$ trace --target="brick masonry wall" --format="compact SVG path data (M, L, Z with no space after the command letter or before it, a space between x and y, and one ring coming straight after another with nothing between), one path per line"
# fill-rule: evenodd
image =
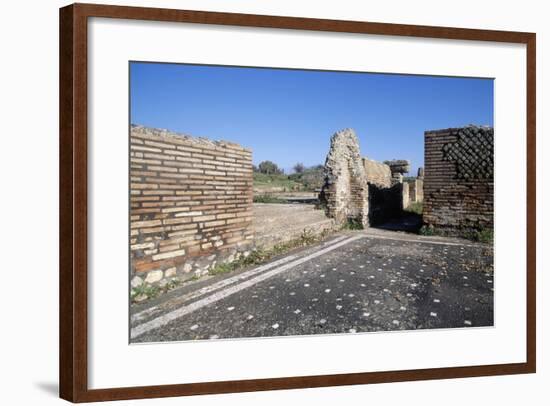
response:
M493 179L494 143L493 129L489 127L468 126L463 128L455 128L425 132L425 165L423 217L426 224L441 228L460 229L493 228L493 203L494 183Z
M251 246L253 237L252 220L252 171L251 150L232 143L191 137L133 125L130 132L130 251L132 282L134 288L143 279L150 283L156 283L166 278L190 276L206 273L217 262L233 261Z

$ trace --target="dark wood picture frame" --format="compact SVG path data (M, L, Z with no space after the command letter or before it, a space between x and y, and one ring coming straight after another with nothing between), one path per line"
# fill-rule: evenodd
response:
M60 397L73 402L99 401L286 389L421 380L531 373L536 372L536 173L535 149L536 113L536 37L534 33L514 32L347 21L163 9L84 4L74 4L60 9L60 242ZM501 42L526 44L527 90L526 104L527 120L527 210L526 214L527 226L527 297L526 362L522 363L391 371L214 382L203 382L169 385L100 389L88 389L87 262L87 97L87 52L88 44L87 29L89 17L258 27L446 39Z

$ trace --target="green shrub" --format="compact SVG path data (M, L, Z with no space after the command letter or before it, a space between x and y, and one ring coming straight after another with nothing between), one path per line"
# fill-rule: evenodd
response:
M209 270L208 274L212 276L228 273L246 267L258 265L264 263L274 257L286 253L294 248L311 245L324 239L334 231L330 229L327 229L316 235L312 230L306 229L302 233L298 238L285 242L280 243L267 250L261 249L253 249L246 257L242 255L236 260L230 263L226 263L218 264ZM191 280L197 280L201 278L195 275Z
M262 161L258 166L257 170L261 173L269 175L274 174L276 175L283 174L283 170L278 167L278 165L271 161L265 160L267 161Z
M168 290L170 290L174 289L180 285L181 285L181 280L178 278L172 278L168 283L166 286L167 291Z
M269 253L262 249L254 249L247 257L243 257L242 260L244 265L254 265L260 263L266 259L269 258Z
M311 229L304 229L301 234L299 239L301 245L308 245L312 244L317 241L317 238Z
M424 225L420 228L419 233L421 235L428 236L432 236L437 235L436 229L433 226L429 225Z
M146 298L153 298L157 296L160 292L161 289L157 286L144 283L143 284L131 290L131 298L132 300L138 296L142 294L146 296L148 297Z
M211 275L215 275L227 273L233 271L235 268L235 263L224 263L222 264L218 264L214 267L210 269L208 273Z
M494 233L492 229L487 229L481 228L483 229L477 230L475 231L472 240L477 241L484 243L493 243Z
M349 218L345 224L343 225L342 229L347 230L360 230L364 229L364 227L362 223L358 220L357 219Z
M423 204L420 202L413 202L415 203L411 203L404 211L414 213L420 215L422 215L423 209Z
M324 182L324 165L316 165L304 169L300 172L294 173L288 176L289 179L296 182L301 185L305 190L312 191L321 188Z
M437 228L432 225L425 225L420 228L418 234L426 236L452 236L459 237L473 241L478 242L487 243L491 243L493 240L493 230L484 228L474 229L457 229L451 228L447 229L443 228Z

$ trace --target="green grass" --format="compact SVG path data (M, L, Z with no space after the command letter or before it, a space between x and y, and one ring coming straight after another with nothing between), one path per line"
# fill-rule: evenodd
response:
M247 266L254 265L260 263L269 258L268 252L261 250L255 250L250 252L249 256L242 256L237 260L230 263L226 263L218 264L214 267L209 270L208 275L213 276L225 274Z
M439 235L437 230L432 226L423 225L420 229L418 233L421 235L426 236L430 236Z
M423 209L423 204L420 202L413 202L415 203L411 203L404 211L414 213L420 215L422 215Z
M293 180L303 185L304 190L313 191L322 187L324 182L324 165L317 165L312 167L306 168L303 172L290 174L289 179Z
M486 243L493 243L494 233L492 229L481 228L476 230L463 230L457 229L447 230L430 226L425 225L420 228L419 233L420 235L429 236L454 236L464 238L472 241Z
M342 227L343 230L360 230L364 229L364 228L363 224L359 221L355 219L350 218Z
M293 180L289 179L289 176L282 174L266 174L255 172L253 175L253 181L254 187L259 188L271 188L275 187L282 188L288 191L296 190L300 190L304 187L299 183Z
M317 165L306 169L302 172L298 173L293 173L289 175L281 174L267 174L259 172L254 172L253 175L254 187L258 189L280 188L286 191L313 191L321 187L324 181L324 167L321 165Z
M158 296L161 290L158 286L146 284L147 283L143 283L143 284L131 290L131 299L133 300L138 296L142 294L146 295L148 299Z
M230 263L225 263L221 264L218 264L214 267L209 270L209 274L211 275L215 275L224 274L230 272L234 270L234 266Z
M488 243L492 243L494 239L494 231L492 230L487 230L489 229L485 230L481 230L479 233L478 237L480 242Z
M493 230L489 229L479 229L481 230L476 230L471 232L466 236L465 237L474 241L485 243L492 243L493 241L494 235Z
M247 256L241 255L239 259L230 263L221 263L209 269L208 275L213 276L226 274L247 267L258 265L266 262L275 256L286 253L291 250L299 247L311 245L324 239L332 231L326 230L316 236L311 230L304 230L298 238L290 241L278 244L268 250L260 249L252 250ZM147 300L156 297L161 293L174 289L182 284L181 280L175 278L163 287L143 283L141 286L131 289L131 296L132 302L138 296L142 294L147 295ZM202 278L197 275L193 275L188 281L197 281Z
M269 249L258 249L252 250L248 256L242 256L237 260L230 263L219 264L209 270L209 275L218 275L228 273L243 268L262 264L274 257L288 252L293 249L311 245L322 240L332 232L329 230L325 230L316 236L311 230L304 230L300 236L300 237L290 241L277 244Z
M178 278L172 278L165 286L163 290L166 292L172 290L181 285L181 280Z
M182 281L178 278L173 278L169 281L164 286L152 285L144 282L144 283L136 288L132 288L130 296L132 301L137 297L142 294L147 296L147 300L157 297L159 294L167 292L176 288L182 284Z

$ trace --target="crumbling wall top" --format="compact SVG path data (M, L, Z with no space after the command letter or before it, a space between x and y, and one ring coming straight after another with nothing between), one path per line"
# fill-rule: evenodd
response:
M155 140L155 138L161 138L166 137L176 144L185 145L198 148L204 147L209 148L229 148L241 151L252 152L251 148L245 148L238 144L229 141L221 140L213 140L208 138L192 136L185 134L179 133L164 129L153 128L135 124L131 124L130 129L132 135L137 135L148 136L151 140Z
M368 182L375 185L379 187L390 187L392 183L392 175L390 167L384 163L380 162L364 157L363 159L363 163L365 170L366 177Z
M384 161L385 165L386 164L390 167L392 174L400 173L401 174L408 173L410 170L410 161L408 160L399 160L393 159L395 160Z

